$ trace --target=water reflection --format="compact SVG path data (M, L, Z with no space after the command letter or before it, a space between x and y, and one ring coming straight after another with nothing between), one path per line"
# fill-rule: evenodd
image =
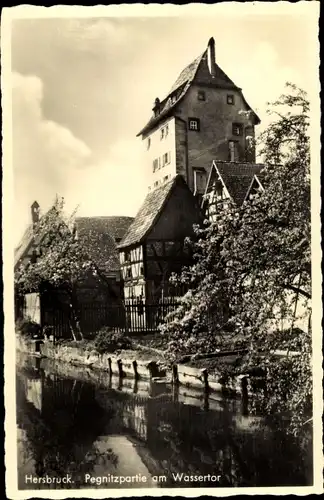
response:
M110 488L167 487L205 487L304 485L311 484L311 445L308 450L300 450L294 442L262 418L249 416L239 400L227 400L216 394L207 398L198 390L182 388L178 392L162 384L154 385L141 381L109 379L106 373L86 372L85 368L63 367L50 360L20 357L17 369L18 477L20 489L100 487ZM52 482L42 482L48 476ZM66 478L65 482L58 482L60 478Z

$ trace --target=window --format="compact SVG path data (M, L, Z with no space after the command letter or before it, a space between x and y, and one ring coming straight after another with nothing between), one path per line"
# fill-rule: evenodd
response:
M168 152L164 154L162 158L162 165L163 167L168 164L170 163L171 159L171 154L172 153Z
M203 101L207 100L206 99L206 96L205 91L201 90L198 90L197 96L198 98L198 100Z
M154 187L157 187L159 183L157 180L155 183L154 181Z
M169 128L168 123L165 128L165 137L167 137L169 130Z
M140 266L140 275L144 275L144 267L142 266Z
M156 172L154 171L158 170L159 166L159 159L154 159L153 162L153 172Z
M168 174L167 176L164 177L164 182L167 182L169 178Z
M126 277L128 278L132 278L132 269L130 268L128 268L126 273Z
M227 104L232 105L234 105L234 95L232 94L228 94L227 97Z
M125 251L124 254L124 260L125 262L130 261L130 253L129 251Z
M196 118L189 118L188 120L189 126L189 130L198 131L200 130L200 120Z
M161 128L160 133L160 140L163 140L164 136L165 129L163 128Z
M243 129L242 124L237 123L233 123L232 128L232 134L236 136L241 136L242 134Z
M150 136L147 140L147 150L149 150L151 145L151 140Z

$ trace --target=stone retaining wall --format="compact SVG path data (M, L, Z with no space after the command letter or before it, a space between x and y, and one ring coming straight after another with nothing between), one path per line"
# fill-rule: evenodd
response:
M17 334L16 339L17 350L31 354L45 357L78 366L85 366L92 369L102 370L118 377L129 377L137 379L162 381L207 392L218 392L228 391L246 396L250 393L249 388L248 378L242 375L226 386L221 382L220 377L213 376L209 374L207 369L201 369L188 366L183 364L175 365L169 370L162 368L157 361L129 359L125 358L121 359L117 356L109 353L100 354L93 350L83 347L74 347L61 344L54 345L49 341L37 341L23 338Z

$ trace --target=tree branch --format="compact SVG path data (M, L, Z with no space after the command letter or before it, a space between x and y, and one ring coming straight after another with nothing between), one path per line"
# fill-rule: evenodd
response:
M283 285L283 287L287 289L296 292L294 293L298 293L309 299L312 299L311 294L299 288L294 286L295 285Z

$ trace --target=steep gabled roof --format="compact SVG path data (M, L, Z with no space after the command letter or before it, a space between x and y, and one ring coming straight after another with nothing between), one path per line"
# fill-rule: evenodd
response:
M107 273L118 271L120 267L117 245L117 241L122 238L134 219L133 217L113 216L100 216L96 217L76 217L75 224L78 236L90 258L94 261L99 268Z
M17 246L14 250L14 265L16 269L16 267L21 259L28 250L33 240L33 227L31 223L30 225L28 225L20 241Z
M245 201L248 199L253 188L255 186L263 191L265 190L264 184L266 180L266 176L261 172L259 173L254 175L253 179L252 179L248 189L245 196L244 201Z
M139 136L146 133L163 120L170 116L180 102L184 97L193 83L197 80L197 84L204 83L209 83L216 87L231 89L238 91L248 109L253 112L256 123L261 122L259 118L251 108L245 99L240 88L235 85L234 83L218 65L215 60L213 67L213 77L209 72L207 62L207 57L208 49L207 49L183 69L166 96L160 103L160 111L158 115L153 115L143 129L136 135Z
M81 240L83 245L89 256L97 265L101 269L106 272L118 271L120 268L119 258L117 248L117 241L122 238L134 219L133 217L113 216L99 216L97 217L76 217L75 222L78 235Z
M206 55L207 51L206 51L189 64L183 69L171 88L168 94L169 97L172 94L183 85L188 82L192 82L196 74L198 68L204 56Z
M226 162L214 161L212 167L207 184L205 193L209 192L216 173L219 175L233 201L239 206L241 206L245 200L247 193L256 174L259 175L265 165L260 164L233 162Z
M186 184L182 176L179 175L149 193L147 195L134 220L118 247L119 249L141 243L157 220L174 188L178 183Z
M117 247L117 242L121 240L134 219L133 217L121 216L100 216L96 217L75 217L75 225L77 230L78 236L90 258L93 259L99 268L106 273L118 271L120 267L118 252ZM29 224L21 240L19 245L15 250L15 267L32 244L34 239L33 226Z

